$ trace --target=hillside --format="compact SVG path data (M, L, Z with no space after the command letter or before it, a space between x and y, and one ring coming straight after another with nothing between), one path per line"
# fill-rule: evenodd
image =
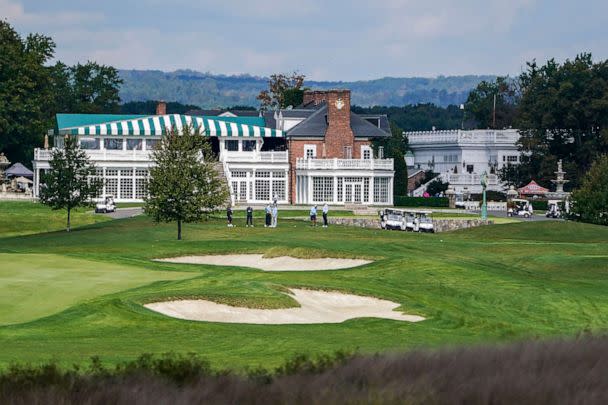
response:
M247 75L232 76L216 75L188 70L180 70L173 72L165 72L154 70L121 70L120 75L124 81L120 93L123 102L159 99L197 105L206 108L246 105L257 106L256 94L267 86L267 78ZM332 88L350 88L353 93L353 104L362 106L385 105L398 106L421 103L431 103L444 107L451 104L459 104L465 101L470 90L483 80L493 80L495 76L441 76L434 78L384 78L364 81L346 82L306 81L308 87L321 89Z

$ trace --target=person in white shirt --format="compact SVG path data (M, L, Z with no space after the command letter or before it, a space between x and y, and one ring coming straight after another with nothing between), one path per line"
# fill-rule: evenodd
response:
M328 227L328 212L329 208L327 203L325 203L322 209L323 223L323 227Z
M278 208L276 204L272 206L272 223L271 227L275 228L277 227L278 217Z
M317 211L317 207L316 205L312 207L310 211L310 218L312 225L312 226L316 226L316 219Z

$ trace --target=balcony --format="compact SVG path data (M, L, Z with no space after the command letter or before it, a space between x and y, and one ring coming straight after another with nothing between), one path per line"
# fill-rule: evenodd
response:
M298 158L296 164L296 168L304 170L374 170L393 170L393 159L312 159Z
M149 151L135 150L84 150L92 161L150 161ZM52 159L52 155L53 149L35 149L34 154L34 159L37 161L48 161Z
M462 186L481 186L481 175L477 174L467 174L469 173L461 174L445 173L442 175L443 181L447 182L453 185ZM493 174L487 174L487 186L496 186L501 185L497 175Z
M506 130L457 130L435 131L426 131L410 132L406 133L410 146L417 146L443 144L473 144L477 143L484 144L503 144L514 145L520 137L518 131L514 129Z
M228 162L245 162L243 163L254 162L279 163L288 163L288 152L284 151L252 151L248 152L244 151L223 151L220 160Z

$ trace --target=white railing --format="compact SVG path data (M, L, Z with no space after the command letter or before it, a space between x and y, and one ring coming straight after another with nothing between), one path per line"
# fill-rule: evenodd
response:
M481 175L477 174L462 174L444 173L442 176L442 180L454 185L481 185ZM487 180L488 187L489 186L499 185L499 180L497 175L493 174L489 174Z
M492 144L496 143L509 144L515 144L518 140L520 136L516 129L509 129L505 130L457 130L435 131L426 131L406 132L409 144L413 146L424 144L442 144L449 143L458 144L481 143L487 143Z
M298 158L296 162L296 168L305 170L316 169L322 169L335 170L339 169L354 170L393 170L394 166L393 163L393 159L314 159Z
M150 151L134 150L85 150L89 158L94 161L150 161ZM38 161L47 161L52 159L52 149L35 149L34 158Z
M280 163L284 163L288 162L288 155L286 151L281 151L277 152L273 151L265 151L259 152L253 151L249 152L239 151L223 151L220 160L231 162L261 162Z

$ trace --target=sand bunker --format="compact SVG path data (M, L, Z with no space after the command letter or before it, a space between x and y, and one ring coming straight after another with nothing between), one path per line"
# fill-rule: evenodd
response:
M171 258L157 259L157 261L188 264L201 264L227 266L250 267L260 269L266 271L306 271L335 270L355 267L371 263L369 260L355 259L322 258L314 259L303 259L285 256L280 257L266 258L261 254L236 254L232 255L216 255L194 256L186 256Z
M417 322L426 319L420 316L403 314L393 310L400 305L390 301L374 298L333 292L293 289L290 294L300 305L300 307L280 309L255 309L229 306L205 300L183 300L146 304L144 307L171 317L188 320L230 323L266 324L299 324L340 323L349 319L373 317L412 322Z

